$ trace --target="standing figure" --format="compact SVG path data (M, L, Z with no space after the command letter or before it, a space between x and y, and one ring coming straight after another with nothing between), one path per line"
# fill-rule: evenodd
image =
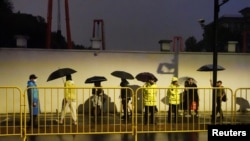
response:
M213 116L215 116L219 113L220 116L218 118L220 119L224 119L223 112L221 107L222 101L222 97L226 94L225 91L223 84L222 86L222 81L220 80L216 82L216 87L218 87L215 92L216 102L215 115ZM212 84L212 80L210 80L211 86L213 86ZM214 118L216 117L211 117Z
M191 115L191 111L192 109L195 113L196 118L198 115L199 100L198 91L196 83L195 83L193 78L188 78L187 81L187 85L185 85L185 91L187 99L186 98L187 102L187 106L188 114Z
M66 75L66 81L64 85L65 89L64 90L64 98L62 104L62 108L61 115L59 123L62 124L64 123L64 119L66 114L67 109L70 108L71 114L73 120L73 124L76 125L77 125L77 121L76 104L76 91L74 81L72 79L71 75Z
M101 83L99 80L98 82L94 82L95 89L94 87L92 90L92 95L93 95L91 100L92 102L91 114L92 116L99 115L99 116L101 115L101 111L103 107L103 100L104 92L102 88L101 87Z
M126 120L128 117L128 110L130 110L129 108L129 104L128 106L130 99L131 101L131 90L126 88L121 88L121 94L122 104L124 115L123 114L122 119ZM121 87L128 87L129 82L125 79L122 79L121 83L120 84Z
M29 126L37 128L38 126L37 122L35 121L37 121L37 117L39 113L39 93L37 87L36 81L38 77L34 74L31 74L29 77L29 79L27 83L27 87L28 89L27 93L28 97L29 110L30 114L30 119L28 123Z
M179 88L180 87L178 83L178 79L177 77L173 77L170 85L168 89L167 94L169 101L169 102L168 119L167 119L169 123L171 122L172 118L172 112L174 115L174 120L172 121L176 122L177 120L178 113L180 101L181 100L180 96L181 92Z
M190 106L189 108L190 103L189 98L187 86L188 88L189 84L188 80L186 80L184 84L185 90L184 88L183 96L182 107L183 105L184 114L188 116L191 116L187 114L189 114L189 112Z
M154 113L155 115L156 105L156 104L157 86L154 78L149 78L148 82L146 82L143 86L144 89L143 94L143 99L145 110L144 119L144 123L147 124L148 124L148 116L150 112L150 124L156 124L155 118Z

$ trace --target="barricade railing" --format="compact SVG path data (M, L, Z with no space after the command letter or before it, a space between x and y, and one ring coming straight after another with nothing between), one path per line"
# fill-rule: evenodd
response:
M243 124L248 123L249 125L249 120L248 120L250 116L250 88L237 88L235 91L234 96L234 100L233 98L234 104L233 103L234 107L234 123L238 123Z
M217 88L197 88L199 95L198 111L199 113L197 117L193 115L193 110L189 115L185 108L190 106L190 102L187 107L184 102L185 99L182 92L180 108L178 111L177 122L172 119L170 122L167 120L169 107L168 104L168 97L167 93L168 87L158 87L156 103L157 111L154 115L156 123L144 123L144 114L145 114L143 101L144 97L143 92L143 88L139 87L133 88L125 87L126 90L131 91L132 103L132 116L124 120L122 116L121 100L120 95L121 87L102 87L105 93L101 97L104 101L101 112L96 117L97 111L91 114L92 106L93 106L92 99L93 98L92 91L93 87L75 87L76 93L77 116L78 118L77 123L75 126L69 109L62 124L59 123L62 105L62 101L64 98L64 87L37 87L39 94L39 104L40 112L37 118L38 128L33 128L27 124L28 120L30 119L27 93L28 88L22 91L17 87L0 87L1 104L0 113L0 118L1 122L0 127L0 136L7 136L20 135L25 140L26 136L35 135L49 135L80 134L112 134L129 133L135 135L135 140L138 133L171 132L194 132L207 131L207 125L211 123L212 101L213 90L219 89ZM249 92L250 88L240 88L235 91L235 93L229 88L224 88L226 92L228 101L222 103L222 108L224 115L224 119L220 118L213 123L212 124L231 124L249 122L242 119L242 115L237 112L243 113L244 103L239 100L244 99L248 102L250 97L246 94ZM184 93L185 88L178 88ZM244 108L248 111L248 106Z
M62 124L60 122L60 118L62 106L62 101L64 98L64 93L65 87L37 87L39 94L39 104L41 112L37 118L37 128L32 128L26 124L24 126L26 130L25 135L39 135L72 134L104 134L125 133L133 133L133 118L129 118L128 120L123 120L122 116L119 112L117 106L121 103L119 98L121 87L103 87L104 94L98 96L98 100L100 98L101 102L100 107L100 113L98 108L93 108L93 98L92 89L95 87L77 87L71 88L76 90L76 98L75 102L77 106L77 124L74 123L72 116L71 117L72 112L68 109L65 117ZM28 106L27 97L25 97L26 109L25 107L26 118L24 119L24 123L27 123L27 120L29 120L29 113ZM134 95L132 88L122 88L131 91L131 95ZM25 90L23 95L27 96L27 90ZM94 110L94 112L90 111Z
M0 101L1 105L0 110L0 136L10 136L17 135L22 136L22 123L23 119L22 115L23 113L22 109L24 105L23 104L22 102L24 97L23 98L21 90L17 87L8 87L10 86L5 87L1 86L0 89Z
M145 123L145 116L147 116L147 119L150 120L150 115L145 115L145 111L143 102L140 103L138 102L135 103L136 121L135 121L137 133L161 132L192 132L207 131L207 124L211 124L212 106L212 100L213 90L217 90L219 88L188 88L191 89L197 89L199 96L199 103L195 103L198 110L198 115L195 115L195 113L192 109L190 114L188 111L192 103L191 102L187 105L185 105L186 100L184 95L185 88L177 88L181 91L180 98L180 103L176 117L172 117L174 113L171 108L169 113L168 112L169 110L169 103L167 91L168 91L168 87L157 87L157 97L156 102L157 112L154 113L153 120L155 122L151 122ZM228 88L224 88L228 98L227 102L221 102L221 107L224 115L223 119L218 117L217 117L213 124L228 124L233 122L233 94L232 90ZM145 89L141 87L137 89L135 93L136 97L140 97L140 99L144 99L144 91ZM186 98L193 97L192 101L194 101L194 93L188 95ZM171 115L169 119L168 118L170 112Z

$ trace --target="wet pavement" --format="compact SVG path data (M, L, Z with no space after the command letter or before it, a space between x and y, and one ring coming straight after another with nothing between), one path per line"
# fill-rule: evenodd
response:
M79 133L75 135L66 135L67 133L63 135L48 134L39 132L43 134L35 136L27 135L27 141L83 141L81 140L88 141L160 141L158 140L167 141L207 141L208 139L207 131L192 132L174 131L164 131L164 132L160 130L159 131L155 130L151 131L143 130L144 134L140 132L140 128L143 124L142 125L142 121L138 120L138 124L137 129L138 129L137 136L132 135L132 133L118 133L121 131L110 133L96 133L86 132L86 134L83 134ZM236 117L235 122L244 123L250 123L250 113L245 113L243 114L237 114ZM1 136L0 134L0 141L22 141L22 139L19 135L5 136ZM207 124L211 124L209 120L209 116L202 116L198 118L198 121L202 121L202 123ZM158 117L161 119L159 125L155 125L152 127L159 127L157 126L165 125L164 121L165 117L166 116L162 115ZM231 119L232 115L228 114L226 114L226 120L227 122L224 124L228 124ZM121 123L120 119L118 117L118 120L111 119L107 121L111 121L109 123L113 120L114 123ZM51 122L46 123L54 123L51 125L58 127L56 123ZM142 119L141 115L137 118ZM187 118L185 117L185 119L193 119L191 118ZM84 121L87 123L91 123L87 120L88 122ZM181 117L181 119L184 119L184 117ZM193 123L197 123L196 121ZM80 122L79 124L78 126L80 126ZM157 129L159 128L154 128Z
M102 134L100 135L55 135L49 136L51 135L35 136L30 136L26 139L29 141L84 141L132 141L136 141L134 136L130 134ZM184 133L148 133L138 134L137 141L207 141L207 132L188 132ZM18 136L12 136L8 137L0 137L0 141L21 141L22 139Z

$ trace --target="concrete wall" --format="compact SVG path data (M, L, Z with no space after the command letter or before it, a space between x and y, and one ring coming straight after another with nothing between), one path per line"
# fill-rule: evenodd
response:
M103 86L119 86L120 80L110 74L112 72L116 70L123 70L129 72L135 76L137 74L141 72L152 72L158 79L157 85L160 87L167 87L170 83L171 79L175 73L179 77L190 76L195 78L199 87L210 87L209 80L212 79L212 72L200 72L196 70L203 65L212 63L212 53L203 53L205 52L194 53L180 52L177 58L174 52L127 52L105 51L97 51L89 50L91 51L79 50L50 50L28 49L22 48L14 49L8 48L10 49L0 48L0 76L1 74L0 86L16 86L25 89L29 74L35 73L39 78L37 82L39 86L63 86L63 80L59 79L47 82L49 74L59 68L69 67L78 71L72 75L73 79L78 86L93 86L90 84L85 84L84 81L89 77L96 75L104 76L109 80L102 83ZM218 72L218 80L222 80L224 86L235 90L240 87L250 87L250 77L249 75L250 67L249 63L250 59L250 54L230 53L219 53L218 58L218 64L226 68L226 70ZM136 80L129 80L131 85L143 85L143 83ZM163 107L167 105L159 105Z

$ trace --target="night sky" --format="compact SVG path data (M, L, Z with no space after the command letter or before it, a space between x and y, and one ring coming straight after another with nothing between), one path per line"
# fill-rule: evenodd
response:
M213 21L214 1L212 0L69 0L70 20L70 24L72 40L76 44L80 44L86 46L90 46L91 44L90 40L92 35L93 21L95 19L100 19L104 20L104 29L106 46L106 50L118 50L141 51L160 51L160 46L158 41L164 39L172 40L174 36L181 36L183 39L183 44L188 37L193 36L199 41L202 37L202 29L197 20L201 18L206 21L205 25ZM30 14L44 17L47 21L47 12L48 0L12 0L14 8L14 12L18 12ZM250 0L229 0L227 3L220 7L220 16L242 16L239 12L242 8L250 7ZM57 20L58 14L58 0L53 0L53 16L52 23L53 21L52 31L56 31L58 28ZM61 28L62 32L65 37L65 23L64 0L61 0Z

